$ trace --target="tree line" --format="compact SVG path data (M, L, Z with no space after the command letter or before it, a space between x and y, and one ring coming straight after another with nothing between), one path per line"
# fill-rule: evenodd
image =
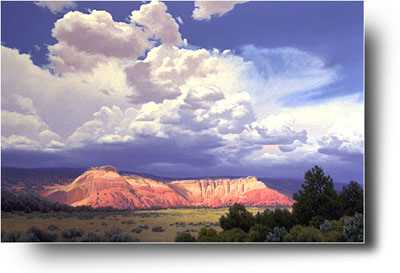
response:
M295 202L291 210L285 209L266 210L255 215L246 210L243 205L235 204L229 208L229 212L220 218L219 223L223 231L219 232L212 228L202 228L196 238L189 233L179 233L176 238L176 242L304 242L362 242L364 238L363 213L363 189L359 183L352 181L339 192L335 191L333 180L318 165L306 172L301 189L293 197Z

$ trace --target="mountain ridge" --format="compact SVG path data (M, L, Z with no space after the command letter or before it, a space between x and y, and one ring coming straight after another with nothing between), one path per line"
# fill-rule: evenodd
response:
M290 206L293 202L290 198L279 192L268 187L255 177L249 177L233 179L212 179L178 180L167 183L135 175L131 176L120 175L114 167L108 166L89 168L71 183L67 184L46 185L40 195L50 200L74 206L86 205L93 207L111 207L123 209L137 209L183 207L222 207L238 203L250 206Z
M5 188L11 189L18 185L28 190L39 191L42 186L58 183L63 184L70 183L80 175L91 167L85 167L74 168L68 167L28 168L24 168L9 166L1 166L2 184ZM258 179L270 188L274 189L290 197L301 188L302 183L304 182L303 178L273 177L259 176ZM179 177L169 177L134 171L122 170L118 172L123 175L137 176L154 179L164 183L168 183L172 181L182 180L205 179L219 179L223 178L230 179L236 179L246 176L207 176ZM342 182L335 182L335 187L337 190L341 190L343 186L347 184Z

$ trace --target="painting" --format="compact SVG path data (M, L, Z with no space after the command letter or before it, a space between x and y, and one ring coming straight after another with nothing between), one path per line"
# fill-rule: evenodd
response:
M226 244L365 244L364 110L364 19L363 2L285 1L154 1L71 1L1 2L1 241L33 243Z

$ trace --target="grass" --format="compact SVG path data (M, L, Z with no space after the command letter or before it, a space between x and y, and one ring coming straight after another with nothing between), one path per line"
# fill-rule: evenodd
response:
M207 208L199 208L195 209L170 209L123 212L87 212L78 214L61 212L55 213L10 213L2 212L2 221L1 225L2 231L8 232L15 231L23 232L34 226L43 230L48 230L49 227L63 239L63 230L79 229L85 233L94 233L102 236L111 230L117 229L137 239L142 242L174 242L177 232L190 232L193 236L197 236L198 231L203 227L212 227L220 232L221 229L218 223L221 216L227 213L228 209L224 208L213 209ZM261 208L247 208L253 213L265 210Z

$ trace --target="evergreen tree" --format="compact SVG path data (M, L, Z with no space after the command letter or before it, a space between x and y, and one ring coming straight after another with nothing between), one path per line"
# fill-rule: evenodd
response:
M342 211L344 215L351 216L355 215L357 213L363 213L363 190L361 186L357 182L353 181L351 181L348 186L344 186L342 191L339 195L340 202L342 207Z
M253 225L255 220L253 215L248 211L246 209L243 205L238 204L234 204L233 206L229 208L229 213L226 215L221 217L220 220L220 226L225 230L227 230L235 228L239 228L246 232L248 232Z
M330 176L325 175L323 169L318 166L316 166L309 170L305 173L304 182L300 191L294 194L295 203L293 206L293 213L298 224L309 225L311 220L315 221L317 219L337 219L341 216L338 196L334 188L333 182Z

